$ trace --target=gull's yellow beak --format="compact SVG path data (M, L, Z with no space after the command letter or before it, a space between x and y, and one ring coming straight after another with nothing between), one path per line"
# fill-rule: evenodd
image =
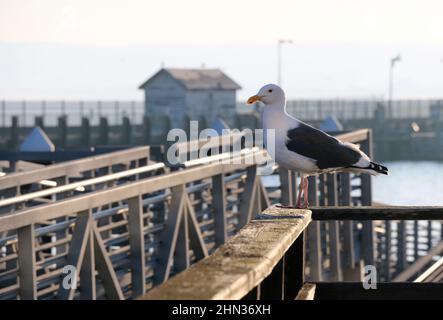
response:
M255 96L251 96L247 101L247 104L252 104L258 101L261 101L262 96L257 95L253 95Z

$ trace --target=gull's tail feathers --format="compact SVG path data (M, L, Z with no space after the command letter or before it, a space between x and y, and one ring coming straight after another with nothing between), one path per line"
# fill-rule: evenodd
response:
M367 167L349 166L350 171L352 171L362 173L368 173L372 175L377 175L381 174L388 175L388 168L384 166L377 163L371 161L369 165Z

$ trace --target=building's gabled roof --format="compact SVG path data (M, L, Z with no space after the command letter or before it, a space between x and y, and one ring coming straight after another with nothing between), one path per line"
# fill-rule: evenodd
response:
M242 87L229 77L219 69L194 69L172 68L166 68L161 70L144 82L139 88L142 89L146 87L157 75L163 72L167 73L187 89L192 90L219 89L222 90L234 90L239 89Z

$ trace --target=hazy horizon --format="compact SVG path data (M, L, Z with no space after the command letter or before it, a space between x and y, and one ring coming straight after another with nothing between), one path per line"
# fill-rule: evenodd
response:
M238 99L243 100L256 91L264 84L277 81L277 39L291 39L295 44L283 44L283 85L289 98L386 97L388 89L388 76L390 59L400 53L403 60L394 67L394 98L439 98L443 96L443 18L443 2L436 0L333 0L276 0L271 2L255 0L228 0L221 2L198 0L180 1L122 0L0 0L0 99L143 99L138 86L163 65L167 67L195 67L221 68L244 88L239 91Z
M277 81L277 54L276 45L122 45L118 46L100 45L0 43L0 99L50 99L67 99L140 100L144 98L138 86L161 67L176 67L199 68L204 64L206 68L220 68L242 86L237 99L242 100L258 90L261 85ZM289 98L382 98L387 96L388 82L389 59L400 51L403 60L395 66L394 98L439 98L443 96L443 64L440 59L443 55L443 46L403 45L311 44L299 45L284 45L282 63L283 85Z

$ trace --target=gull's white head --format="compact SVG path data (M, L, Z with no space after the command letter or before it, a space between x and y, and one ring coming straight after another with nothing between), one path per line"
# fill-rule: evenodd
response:
M278 85L272 84L268 84L264 86L263 86L256 95L250 97L247 101L248 104L251 104L255 102L260 101L264 103L264 104L268 106L277 104L281 104L284 105L285 103L285 94L282 88L281 89Z

